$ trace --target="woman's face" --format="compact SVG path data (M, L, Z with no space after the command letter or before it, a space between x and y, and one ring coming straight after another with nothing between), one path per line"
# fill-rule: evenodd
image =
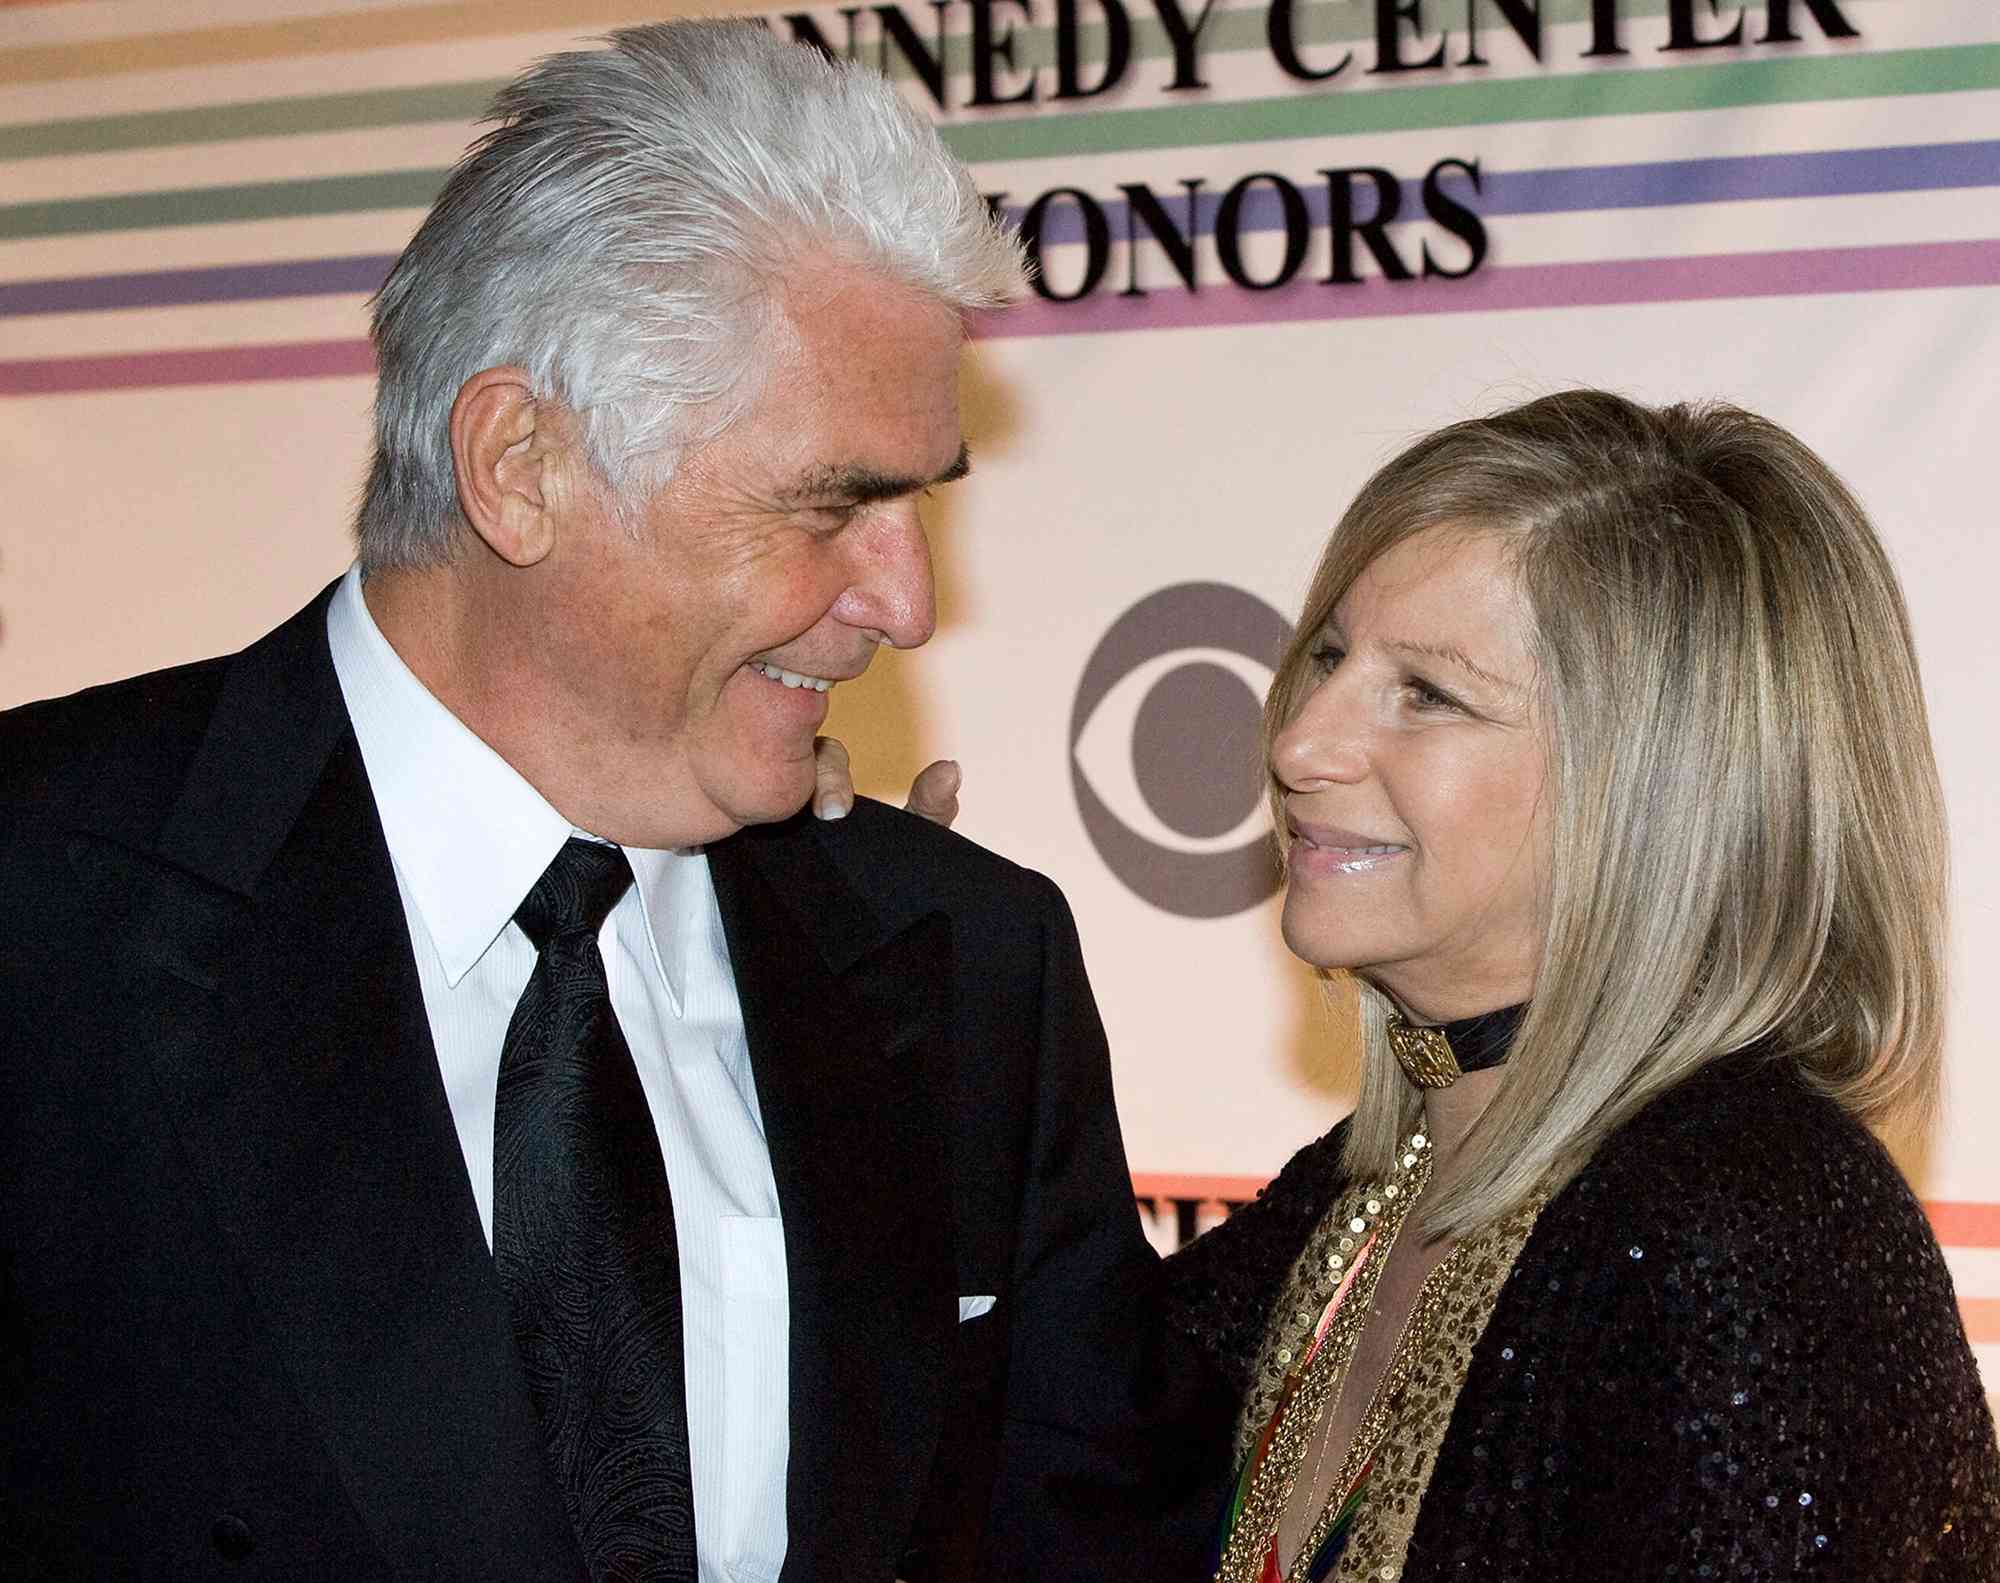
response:
M1501 539L1488 533L1433 529L1394 546L1363 570L1319 635L1315 686L1273 746L1273 768L1283 785L1290 868L1282 926L1289 947L1310 964L1355 970L1424 1020L1447 1021L1527 999L1533 988L1551 843L1544 800L1545 738L1528 616Z

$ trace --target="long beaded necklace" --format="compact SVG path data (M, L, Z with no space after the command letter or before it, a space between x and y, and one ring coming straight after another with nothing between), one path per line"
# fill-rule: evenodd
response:
M1269 1572L1274 1537L1310 1450L1319 1445L1312 1480L1316 1486L1328 1447L1318 1428L1342 1391L1391 1246L1431 1173L1433 1151L1425 1134L1417 1132L1398 1151L1396 1168L1385 1183L1365 1185L1350 1201L1352 1215L1325 1259L1321 1284L1328 1311L1296 1359L1290 1346L1279 1350L1276 1361L1289 1368L1274 1413L1244 1467L1231 1507L1216 1583L1263 1583ZM1291 1579L1324 1576L1320 1554L1355 1513L1355 1495L1440 1307L1447 1258L1424 1282L1390 1364L1356 1430L1328 1500L1314 1522L1290 1570Z

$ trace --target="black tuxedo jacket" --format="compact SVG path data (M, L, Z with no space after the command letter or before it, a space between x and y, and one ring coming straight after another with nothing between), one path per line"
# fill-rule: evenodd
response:
M0 1351L6 1394L0 1470L0 1572L8 1576L572 1580L581 1568L542 1454L436 1063L392 868L325 642L325 597L241 655L128 681L0 716ZM1112 1106L1106 1054L1066 907L1050 883L918 821L863 801L846 821L755 828L710 849L783 1216L792 1312L787 1582L906 1577L1075 1578L1192 1575L1197 1521L1153 1344L1155 1263L1137 1225ZM960 1294L994 1294L991 1314L960 1324Z

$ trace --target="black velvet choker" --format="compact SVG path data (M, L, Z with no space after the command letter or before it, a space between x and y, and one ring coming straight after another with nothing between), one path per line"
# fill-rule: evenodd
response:
M1526 1005L1520 1004L1436 1026L1415 1026L1399 1016L1391 1016L1386 1027L1391 1048L1409 1079L1419 1087L1433 1089L1448 1087L1465 1073L1501 1065L1506 1059Z

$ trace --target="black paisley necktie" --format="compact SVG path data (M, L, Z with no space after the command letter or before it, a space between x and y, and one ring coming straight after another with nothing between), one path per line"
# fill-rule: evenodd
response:
M494 1255L552 1466L593 1580L604 1583L694 1583L696 1552L683 1374L679 1268L671 1199L657 1136L627 1043L613 1013L596 935L633 876L620 848L571 838L515 914L540 957L513 1014L502 1050L495 1114Z

